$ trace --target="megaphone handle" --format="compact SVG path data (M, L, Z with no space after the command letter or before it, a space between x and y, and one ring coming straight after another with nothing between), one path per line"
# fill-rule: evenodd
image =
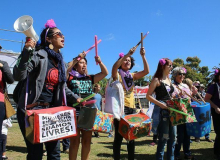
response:
M34 39L30 37L26 37L26 42L31 41L29 40L34 40ZM28 51L32 51L33 49L33 48L29 46L27 49Z

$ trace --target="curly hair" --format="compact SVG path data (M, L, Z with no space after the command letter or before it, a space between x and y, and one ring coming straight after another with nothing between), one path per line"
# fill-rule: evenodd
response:
M183 67L175 67L172 71L172 79L175 80L176 76L182 71L184 71Z

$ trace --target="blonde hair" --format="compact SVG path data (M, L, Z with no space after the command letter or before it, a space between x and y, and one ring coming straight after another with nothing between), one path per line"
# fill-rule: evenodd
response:
M191 79L187 78L183 80L183 83L187 84L189 87L191 91L192 89L193 83Z

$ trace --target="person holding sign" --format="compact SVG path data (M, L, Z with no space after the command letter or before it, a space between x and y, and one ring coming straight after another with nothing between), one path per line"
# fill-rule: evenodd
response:
M166 103L166 101L171 99L171 96L174 90L174 88L169 77L169 75L172 70L172 61L167 58L163 58L159 60L158 66L156 72L150 85L146 97L149 101L155 104L153 113L152 117L153 121L157 121L157 124L151 124L157 129L156 132L158 135L158 143L156 155L156 160L163 160L165 146L167 143L167 159L172 160L174 160L175 139L176 137L176 126L172 126L169 116L169 109ZM155 98L151 95L154 93L156 94L156 98Z
M187 133L186 129L186 125L185 123L183 124L177 125L177 142L175 146L175 152L174 150L175 158L176 160L180 160L181 159L180 156L181 145L183 144L184 158L187 159L193 159L195 158L191 155L190 146L190 137ZM173 85L174 87L173 97L179 98L178 97L191 99L184 93L181 91L186 92L188 95L192 95L192 93L190 89L187 84L184 84L183 81L187 72L187 70L183 67L175 67L172 72L172 78L174 81ZM178 90L179 87L182 91Z
M134 81L139 79L143 77L149 73L149 67L147 61L145 57L145 50L143 46L140 50L140 54L142 58L144 67L144 70L140 71L136 73L130 73L130 71L133 67L135 65L134 60L132 56L136 49L136 47L134 47L125 55L122 53L119 54L119 58L115 63L113 66L112 71L112 77L114 81L118 79L118 78L122 85L124 90L124 100L125 104L124 111L125 115L136 113L135 103L134 94ZM123 138L119 132L118 133L119 126L119 122L115 117L114 122L115 134L114 138L113 149L113 154L114 160L119 160L120 158L120 151ZM128 158L130 160L134 160L135 147L135 143L134 140L127 142Z
M25 43L24 49L18 59L17 63L14 67L13 72L14 79L17 81L21 81L27 79L24 86L22 88L18 102L17 116L19 125L27 147L27 160L41 160L43 155L43 144L33 144L26 139L25 132L25 109L42 109L55 107L64 105L67 99L71 103L80 102L81 98L77 95L73 94L66 86L66 72L65 66L62 55L60 49L64 47L64 36L60 30L56 26L53 20L48 20L40 36L41 41L40 45L39 50L28 50L29 47L34 48L36 43L29 37ZM47 142L45 143L47 154L47 159L60 160L60 141L53 141L51 142Z
M216 68L213 76L212 74L213 80L215 83L213 84L209 87L205 96L205 101L210 103L211 107L211 110L213 122L214 128L216 135L214 143L214 154L215 154L217 159L219 160L220 158L220 70L218 67L217 70Z
M109 74L106 67L101 60L99 56L95 58L96 63L97 61L100 67L101 71L101 72L94 75L89 75L87 72L87 60L84 53L82 53L72 61L71 66L67 69L72 72L69 72L68 85L69 89L75 94L76 94L83 98L90 96L93 92L93 84L97 83ZM81 154L81 158L82 160L86 160L89 158L90 148L91 143L92 131L88 131L78 128L77 129L77 136L75 137L70 138L69 159L71 160L75 160L77 159L77 155L80 142L80 133L82 133L82 137L81 141L82 145ZM77 118L79 116L80 110L81 105L77 105L76 107L75 105L76 111Z

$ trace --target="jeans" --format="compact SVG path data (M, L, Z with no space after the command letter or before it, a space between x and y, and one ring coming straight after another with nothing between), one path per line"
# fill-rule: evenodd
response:
M155 105L154 108L152 116L153 121L152 126L152 132L155 134L157 134L157 130L160 120L160 116L161 108L159 106Z
M120 154L121 146L123 138L119 132L118 133L119 125L119 121L116 119L114 119L115 134L114 138L113 149L113 154L114 160L120 160ZM133 140L129 141L127 143L128 156L128 160L134 160L135 146L135 141ZM136 113L135 109L126 107L125 109L125 113L126 115L131 114L132 114Z
M177 142L175 146L175 152L174 150L175 157L180 157L181 144L182 145L183 143L183 147L184 155L190 156L191 155L190 148L190 137L191 136L187 135L186 126L186 124L180 124L182 125L178 125L177 128Z
M68 150L70 145L70 139L68 138L66 139L64 139L62 140L63 150L64 151Z
M169 115L169 111L165 110L161 110L160 118L161 118L158 128L158 143L156 156L156 160L163 160L165 146L167 142L167 160L174 160L174 152L175 146L176 130L176 126L172 126L172 125L170 121Z
M4 102L0 102L0 155L3 155L2 154L3 152L3 148L4 138L2 134L1 135L2 128L2 124L5 117L5 106ZM2 160L2 156L1 156L0 156L0 160Z
M214 154L219 155L220 155L220 114L217 114L213 108L211 109L212 113L212 116L213 120L214 130L216 134L214 145Z
M33 144L26 139L25 134L25 113L21 111L22 110L18 108L17 111L17 117L20 128L21 131L25 141L27 147L27 151L28 153L26 159L29 160L42 160L43 152L43 143L39 144ZM60 160L60 141L58 140L59 141L46 142L45 145L47 153L47 160Z

